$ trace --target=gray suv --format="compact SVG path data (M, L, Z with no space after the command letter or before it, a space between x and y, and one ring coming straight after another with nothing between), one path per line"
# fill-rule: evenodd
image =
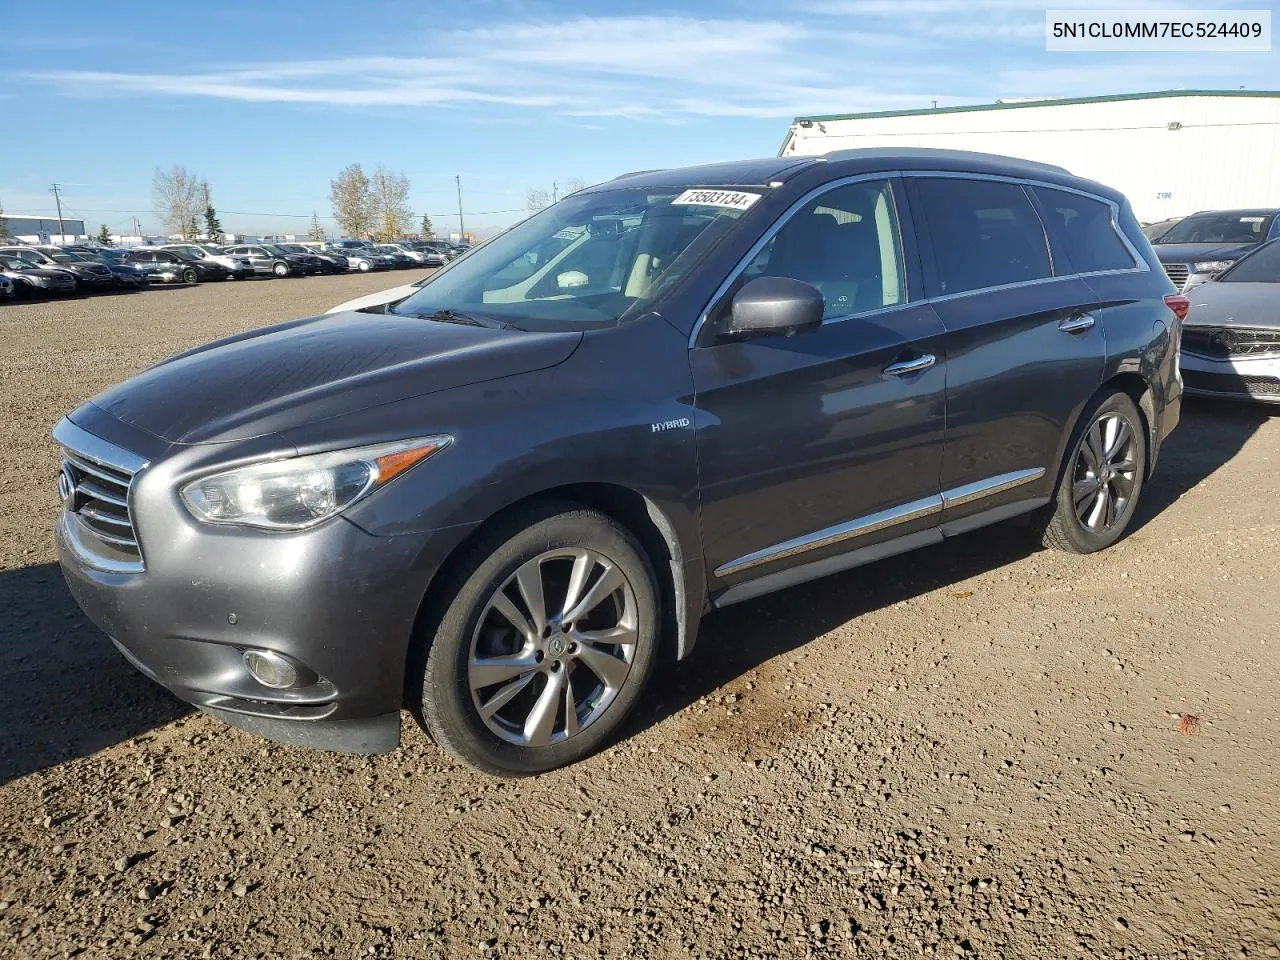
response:
M855 150L814 158L779 158L637 173L575 193L442 269L395 304L267 326L175 356L80 406L53 431L63 451L57 538L63 573L81 606L137 668L198 707L243 728L293 744L365 752L393 749L407 707L441 747L492 774L527 775L575 761L602 747L637 703L660 655L689 656L703 613L1021 515L1048 545L1082 554L1105 549L1125 534L1181 404L1176 350L1187 299L1175 293L1121 194L1052 166L942 150Z

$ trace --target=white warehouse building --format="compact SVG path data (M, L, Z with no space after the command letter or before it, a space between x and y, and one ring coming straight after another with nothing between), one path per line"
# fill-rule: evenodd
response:
M778 155L819 155L836 150L864 147L929 147L977 151L1057 164L1078 175L1104 183L1126 193L1140 221L1151 222L1209 209L1280 207L1280 92L1187 90L1080 98L1003 101L982 105L796 118Z

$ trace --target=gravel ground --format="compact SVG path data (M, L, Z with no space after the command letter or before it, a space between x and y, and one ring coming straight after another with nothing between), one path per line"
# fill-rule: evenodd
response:
M47 434L61 413L155 359L214 337L311 312L397 282L404 274L224 284L0 309L3 461L0 466L0 957L682 957L1280 957L1280 640L1275 630L1280 589L1280 419L1254 407L1191 402L1144 499L1138 530L1111 551L1087 559L1034 550L1021 529L1001 527L712 615L692 661L658 673L640 713L610 750L575 767L528 781L493 781L447 760L407 721L403 748L380 758L349 758L271 745L196 714L130 669L76 609L60 580L51 543L56 455Z

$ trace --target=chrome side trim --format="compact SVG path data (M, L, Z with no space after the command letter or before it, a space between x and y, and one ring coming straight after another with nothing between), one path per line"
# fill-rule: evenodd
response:
M1045 468L1035 468L1010 472L943 491L942 496L944 509L949 509L1032 482L1045 476Z
M53 438L60 446L131 475L135 474L147 465L149 461L139 455L116 446L84 430L64 417L56 426L53 432Z
M903 523L940 513L945 510L1004 492L1043 477L1046 472L1043 467L1010 472L950 489L939 494L907 503L773 545L721 565L714 570L715 577L724 577L766 563L829 546Z
M882 511L771 546L722 565L714 571L716 576L722 577L769 562L828 546L912 520L940 513L943 508L942 497L935 495Z

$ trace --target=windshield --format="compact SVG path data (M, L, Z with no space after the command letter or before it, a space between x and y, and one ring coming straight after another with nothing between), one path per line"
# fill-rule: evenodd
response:
M284 255L290 252L279 246L272 244L263 244L262 247L269 252L278 255Z
M39 265L17 256L0 254L0 261L5 267L18 270L35 268Z
M635 188L574 195L553 205L437 273L416 293L394 306L393 312L423 316L445 309L492 318L520 329L555 330L611 325L646 308L675 283L730 229L760 194L735 191L661 189L656 192Z
M1174 226L1160 239L1161 243L1169 244L1188 243L1259 243L1267 236L1273 215L1229 213L1212 213L1187 217Z
M32 264L41 265L49 264L53 262L50 258L38 251L32 250L11 250L5 252L8 257L17 257Z
M1245 282L1280 283L1280 239L1267 243L1244 258L1217 279L1221 282Z

